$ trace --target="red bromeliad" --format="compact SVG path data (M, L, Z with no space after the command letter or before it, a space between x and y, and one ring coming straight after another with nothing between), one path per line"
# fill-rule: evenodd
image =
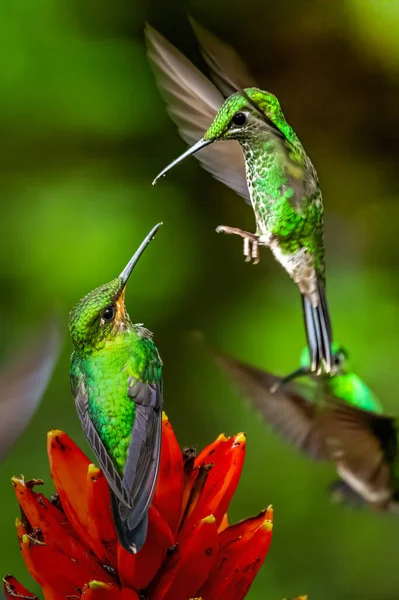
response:
M226 513L239 481L244 461L246 438L242 433L234 437L220 436L197 456L191 451L181 452L169 420L163 415L163 439L160 474L149 516L149 528L146 542L139 554L131 555L119 545L112 518L108 485L104 476L66 434L58 430L51 430L48 435L48 452L52 476L58 495L53 503L33 489L41 480L26 481L13 477L12 481L22 514L16 523L21 552L30 573L42 588L45 600L85 599L90 600L187 600L194 597L206 600L240 600L245 597L266 556L272 538L273 512L271 506L256 516L229 527ZM4 578L4 590L7 599L23 598L30 600L36 598L12 577Z

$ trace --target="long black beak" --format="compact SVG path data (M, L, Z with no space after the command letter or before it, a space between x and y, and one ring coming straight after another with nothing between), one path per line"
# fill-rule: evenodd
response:
M215 139L205 140L202 138L192 146L190 148L161 171L153 181L152 183L154 186L161 177L162 177L170 170L189 156L193 155L198 151L202 149L215 141Z
M164 223L160 222L153 228L145 238L135 253L121 273L119 277L122 281L123 286L125 286L128 279L133 270L140 258L144 251L155 236L159 228L162 224Z

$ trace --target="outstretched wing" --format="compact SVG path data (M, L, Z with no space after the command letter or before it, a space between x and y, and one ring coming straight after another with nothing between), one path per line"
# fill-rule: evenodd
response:
M29 348L21 348L19 352L14 355L10 361L1 368L0 375L0 387L1 391L0 404L0 461L4 458L10 448L25 428L38 405L46 388L59 355L60 343L60 337L57 325L53 323L45 328L38 338L34 339Z
M177 126L181 136L187 143L191 145L201 139L214 119L225 98L211 82L179 51L154 29L147 24L146 29L146 37L148 49L148 55L160 90L164 98L170 116ZM237 141L225 141L221 144L215 143L203 149L195 155L205 169L211 173L214 177L234 190L250 204L250 198L246 180L244 158Z
M162 432L162 393L161 384L144 384L130 378L127 393L136 406L136 415L123 476L117 471L107 451L90 418L88 410L88 397L83 381L79 385L75 398L76 407L86 436L98 460L110 487L121 503L120 509L124 514L120 517L125 520L140 513L141 517L150 504L158 475Z
M235 50L228 44L222 41L197 22L194 18L190 17L190 21L200 45L203 56L210 70L212 79L217 87L225 97L227 97L240 90L253 87L258 87L257 83L249 71L246 65Z
M281 383L281 378L244 363L238 360L222 354L214 353L216 362L234 382L251 404L262 416L267 423L286 440L304 453L316 460L324 460L328 459L323 437L318 426L318 416L319 410L317 404L313 402L315 393L314 388L308 387L297 382L292 382L279 387L275 393L270 391L276 383Z

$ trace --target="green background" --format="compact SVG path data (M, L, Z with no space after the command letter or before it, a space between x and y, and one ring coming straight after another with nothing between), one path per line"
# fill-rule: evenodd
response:
M231 520L243 518L273 502L275 509L274 537L269 555L249 594L250 600L277 599L308 593L311 600L397 599L399 595L399 520L388 516L349 510L329 503L325 488L335 475L332 466L310 464L266 429L216 368L189 341L188 331L203 330L209 341L250 362L282 374L296 367L304 336L299 299L294 285L265 249L259 267L244 264L238 239L215 235L215 227L221 223L254 230L252 211L236 195L204 173L192 158L153 189L152 177L185 148L167 117L145 56L142 32L146 18L198 64L199 53L186 18L187 11L239 50L262 86L278 95L290 124L294 127L318 169L325 200L328 288L336 339L350 349L353 367L381 397L388 412L399 413L396 392L398 380L399 219L398 188L399 148L399 2L384 0L308 1L230 0L144 4L132 1L3 0L0 5L0 230L2 354L30 328L40 323L56 307L66 320L68 310L86 292L117 275L148 230L161 219L165 224L128 285L127 304L132 318L156 332L156 341L165 363L165 409L182 444L204 445L222 431L248 433L247 457L239 488L230 508ZM18 510L9 479L12 474L46 478L46 492L51 490L44 438L49 427L63 428L87 450L75 412L68 381L69 339L65 337L63 352L44 400L30 425L0 469L0 572L11 572L37 592L23 564L13 526Z

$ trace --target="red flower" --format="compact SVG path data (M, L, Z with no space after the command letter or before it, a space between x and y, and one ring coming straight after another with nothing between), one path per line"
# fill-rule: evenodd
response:
M160 474L149 516L149 527L146 543L138 555L129 554L119 545L113 523L107 482L100 469L94 466L69 437L61 431L53 430L48 433L48 452L52 476L58 495L52 502L32 489L42 483L39 479L28 482L14 477L12 481L22 514L21 519L17 519L17 532L23 557L30 573L43 589L45 600L79 599L94 600L138 600L141 593L150 600L185 600L196 597L205 600L240 600L245 597L266 556L272 538L273 512L271 506L256 516L229 527L226 513L239 481L245 456L246 437L242 433L234 437L220 436L197 456L191 449L182 455L169 420L163 415L163 439ZM9 575L3 580L6 598L36 598Z

